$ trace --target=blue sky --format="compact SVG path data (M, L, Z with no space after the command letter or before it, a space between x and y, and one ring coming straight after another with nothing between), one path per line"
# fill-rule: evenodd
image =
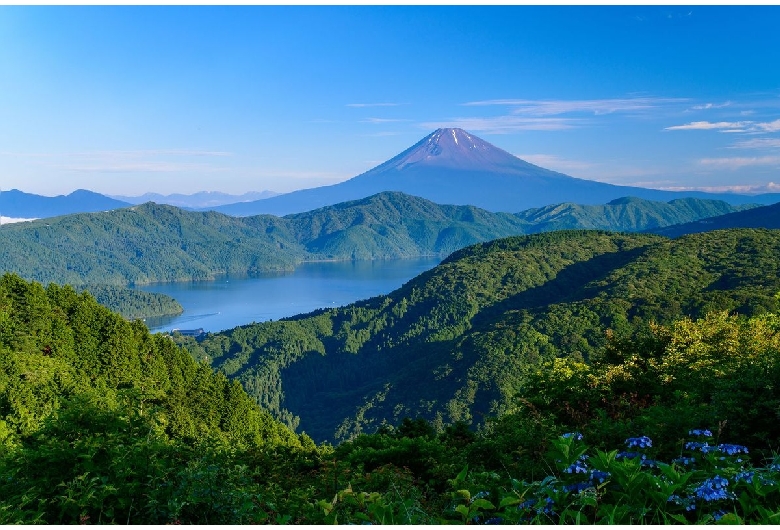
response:
M489 7L345 6L131 7L0 6L0 187L50 195L86 188L108 194L274 191L279 192L330 184L351 178L394 156L439 127L460 127L528 161L578 177L619 184L678 189L682 188L780 191L780 7L635 6L613 7Z

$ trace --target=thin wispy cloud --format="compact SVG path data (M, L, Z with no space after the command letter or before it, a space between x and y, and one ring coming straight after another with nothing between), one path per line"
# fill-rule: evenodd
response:
M225 171L228 169L206 164L186 163L156 162L139 162L137 163L109 163L89 165L88 164L66 165L60 165L59 168L67 171L83 173L165 173L194 172L216 172Z
M360 135L366 137L381 137L396 136L401 134L401 133L393 131L382 131L378 132L365 134Z
M667 127L663 129L668 131L681 130L718 130L722 132L775 132L780 131L780 119L768 122L742 121L733 122L727 121L716 122L702 121L691 122L686 124Z
M713 103L708 103L697 105L695 105L691 108L694 110L702 110L719 109L731 106L733 104L729 101L719 104Z
M233 152L204 150L182 149L158 149L154 150L111 150L56 153L40 153L0 151L0 156L28 157L33 158L98 158L102 159L115 158L142 158L158 156L183 156L206 157L226 157L233 156Z
M151 150L114 150L61 153L34 153L0 152L0 156L27 158L37 161L44 166L69 172L90 173L165 173L188 172L218 172L226 169L208 159L232 157L233 153L224 151L189 149L153 149Z
M704 166L722 169L738 170L745 167L760 166L780 166L780 156L764 156L760 157L735 157L707 158L701 159L699 163Z
M492 134L506 134L519 131L556 131L570 129L577 127L579 120L564 118L527 118L510 115L494 117L454 118L450 120L433 122L425 122L420 124L421 128L428 130L440 128L461 128L468 131Z
M533 116L552 116L566 114L583 114L602 115L620 113L644 112L656 109L662 106L690 102L685 98L669 98L637 97L631 98L593 99L587 100L538 100L516 99L501 99L467 102L463 106L505 106L512 107L512 113Z
M720 129L725 130L742 130L753 123L748 121L740 122L720 122L696 121L681 125L667 127L663 130L673 131L671 130L716 130Z
M406 122L411 120L403 119L379 118L366 118L368 119L359 120L363 123L382 124L391 123Z
M568 159L554 155L544 154L518 154L517 157L533 164L549 169L562 172L576 172L590 169L594 167L593 163Z
M729 148L750 149L769 149L780 148L780 138L753 138L755 139L746 140L738 142L731 146Z
M773 182L765 184L728 185L714 186L672 186L658 187L658 189L662 189L670 191L701 191L713 193L720 193L727 192L743 194L771 193L780 191L780 185Z

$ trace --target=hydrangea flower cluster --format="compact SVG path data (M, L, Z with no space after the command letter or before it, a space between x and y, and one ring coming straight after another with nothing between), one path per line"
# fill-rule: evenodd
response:
M673 463L676 463L685 466L691 465L696 463L696 458L694 457L688 457L682 456L684 457L680 457L673 460Z
M682 506L687 511L692 511L696 509L695 500L688 497L681 497L678 495L671 495L667 501L667 502L677 504L675 505Z
M709 502L731 498L732 495L728 492L726 488L729 484L728 480L717 475L715 477L705 480L699 487L695 489L694 494L699 499Z
M652 447L652 441L649 437L645 436L640 436L642 437L629 438L624 442L628 448L638 447L636 448L647 448Z
M569 432L571 433L566 433L561 435L562 437L567 439L572 438L575 440L579 440L578 441L583 439L583 435L581 433L577 432Z
M587 473L589 470L585 462L588 457L587 455L581 455L576 461L564 470L565 473L573 474L576 473Z
M690 430L688 434L692 436L707 437L711 437L714 435L713 434L710 430L706 429L692 429L694 430Z
M741 453L748 454L748 448L744 446L740 445L732 444L721 444L717 446L718 450L728 455L733 455Z

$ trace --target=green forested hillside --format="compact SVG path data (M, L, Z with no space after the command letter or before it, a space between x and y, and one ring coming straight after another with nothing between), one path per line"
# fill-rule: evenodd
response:
M177 315L183 313L183 307L174 299L167 295L159 293L152 293L110 285L91 284L84 287L100 304L130 320L164 316Z
M751 315L776 310L780 288L780 233L768 230L734 230L699 234L672 240L650 235L579 231L566 231L492 241L458 251L436 267L388 295L352 305L275 322L245 326L207 337L201 342L182 338L194 354L243 384L251 396L291 426L300 428L318 439L344 439L377 429L384 421L394 425L405 417L426 417L439 426L457 421L476 423L510 409L531 368L558 357L592 361L607 344L608 332L620 336L636 333L651 322L665 323L684 316L700 316L718 309Z
M140 517L148 522L171 522L178 514L187 513L180 482L190 471L190 482L209 469L209 459L218 457L220 445L246 451L301 450L301 442L313 446L306 437L300 438L255 405L238 384L196 362L166 336L150 334L141 322L129 322L98 304L88 293L79 294L72 288L26 282L13 274L0 276L0 520L4 522L64 521L78 522L80 517L95 517L94 522L128 522ZM81 496L92 508L66 501L69 495ZM149 491L158 491L157 506L150 502ZM196 511L199 501L188 498Z
M73 215L5 226L0 230L0 262L5 270L42 283L95 284L129 286L161 281L203 280L223 274L243 275L276 270L290 270L304 260L339 259L378 259L448 254L467 245L507 236L566 228L594 228L634 231L717 215L736 208L717 201L683 200L666 203L629 199L602 206L561 205L516 215L491 213L474 207L438 205L419 198L393 192L387 192L363 199L281 218L268 215L236 218L213 212L193 212L151 203L109 212Z
M736 228L765 228L776 229L780 228L780 203L766 206L762 206L742 211L715 216L709 216L696 221L686 222L666 227L661 227L650 230L653 232L668 237L678 237L682 235L707 231Z
M530 233L567 229L597 229L617 231L647 231L668 226L754 208L758 205L741 205L735 206L723 201L707 200L692 198L676 199L666 203L641 199L634 197L624 197L602 205L583 205L566 203L531 209L518 213L516 217L534 226Z
M378 362L386 380L381 392L344 427L367 431L333 448L292 433L255 405L240 386L199 363L166 336L149 334L141 322L130 323L70 287L29 283L10 273L0 277L0 523L97 524L334 524L565 524L776 523L780 518L780 464L774 452L780 443L780 316L765 311L777 308L778 233L765 230L736 230L690 236L671 241L655 236L581 232L562 232L500 240L467 248L391 295L336 310L211 336L192 353L201 356L227 352L218 362L239 377L265 359L284 367L282 378L253 378L268 400L287 406L290 379L315 387L308 404L322 415L353 386L367 388L376 380L370 363ZM375 421L383 414L393 419L400 406L435 420L408 417L384 426ZM435 390L438 385L457 394L437 419ZM444 415L466 411L482 425L474 431L465 420L443 426ZM481 413L480 407L489 395L505 396L501 414ZM411 405L398 404L408 390ZM394 357L388 362L379 344ZM717 306L740 311L710 311Z

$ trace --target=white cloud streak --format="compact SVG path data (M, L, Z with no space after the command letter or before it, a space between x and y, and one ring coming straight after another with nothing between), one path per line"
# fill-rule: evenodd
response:
M363 123L380 124L390 123L405 122L410 121L406 119L377 118L366 118L368 119L359 120Z
M697 121L695 122L691 122L687 124L667 127L663 130L716 130L720 129L727 130L741 130L746 127L750 126L753 122L746 121L742 122L719 122Z
M756 133L765 132L776 132L780 131L780 119L768 122L744 121L733 122L725 121L718 122L700 121L691 122L686 124L667 127L663 130L671 131L676 130L718 130L725 133L744 132Z
M665 105L685 103L690 100L683 98L664 98L641 97L637 98L623 98L580 100L536 100L514 99L502 99L468 102L463 106L504 106L513 107L512 113L532 116L552 116L556 115L582 113L597 115L620 113L643 112L653 110Z
M720 104L710 103L692 106L692 110L703 110L718 109L727 107L733 104L729 101Z
M747 149L769 149L780 148L780 138L753 138L755 139L746 140L735 143L735 144L729 148Z
M521 159L536 165L546 168L566 173L587 170L593 168L594 164L587 162L566 159L555 155L541 154L521 154L516 156Z
M780 166L780 156L764 156L760 157L736 157L706 158L702 159L698 162L705 166L723 169L737 170L745 167L764 166Z
M461 128L468 131L492 134L506 134L518 131L556 131L577 128L579 120L560 118L526 118L511 116L503 116L482 118L478 117L468 118L455 118L447 121L427 122L419 124L422 128L427 130L441 128Z

